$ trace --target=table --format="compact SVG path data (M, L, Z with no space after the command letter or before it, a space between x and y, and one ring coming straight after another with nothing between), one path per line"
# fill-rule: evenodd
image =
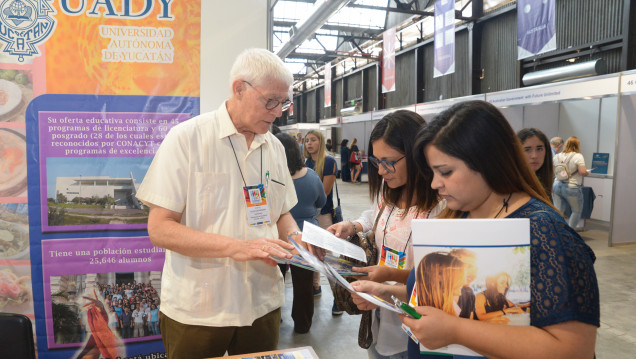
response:
M250 358L259 359L316 359L320 359L319 358L311 346L305 346L307 347L290 348L264 352L245 354L214 358L212 359L252 359Z

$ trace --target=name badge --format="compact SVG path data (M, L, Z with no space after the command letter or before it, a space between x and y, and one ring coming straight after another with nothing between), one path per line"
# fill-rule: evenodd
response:
M272 223L271 222L270 211L267 202L265 189L263 184L243 187L244 191L244 196L246 204L248 225L253 226L258 226Z
M388 267L392 268L403 269L405 268L405 253L391 248L387 246L383 245L381 254L380 259L379 265Z

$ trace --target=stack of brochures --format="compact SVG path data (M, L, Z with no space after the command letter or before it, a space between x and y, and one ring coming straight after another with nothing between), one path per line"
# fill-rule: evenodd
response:
M327 254L324 259L324 263L329 264L336 272L342 276L351 276L364 275L367 273L354 272L352 268L357 265L356 264L346 259L339 257L335 256L332 254ZM308 270L317 271L311 264L298 255L293 255L292 259L283 259L276 257L274 257L279 263L284 264L289 264L297 266Z
M364 275L365 273L352 272L353 263L347 260L336 257L336 255L343 255L366 263L366 258L363 248L336 237L329 232L308 222L304 222L303 229L303 241L325 249L335 254L326 256L324 261L319 259L297 243L294 239L288 236L288 238L299 254L290 259L283 260L275 257L280 262L287 263L320 272L333 282L360 296L371 303L398 313L402 313L403 311L390 302L376 296L365 293L356 292L349 282L342 275Z

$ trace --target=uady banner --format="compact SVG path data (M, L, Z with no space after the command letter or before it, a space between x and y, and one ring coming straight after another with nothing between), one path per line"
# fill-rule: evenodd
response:
M172 127L198 114L200 110L200 1L170 0L112 0L98 1L8 0L0 3L0 207L0 285L12 291L0 291L0 311L25 314L33 320L39 358L108 358L163 357L165 353L158 328L164 249L153 246L147 235L148 208L135 198L136 192L159 145Z
M517 0L517 7L518 39L518 58L519 60L557 49L556 48L555 6L555 0Z
M396 29L392 28L383 33L383 50L382 73L382 93L392 92L395 91L396 82L395 73L395 51Z
M449 0L436 0L434 7L434 71L433 77L435 78L454 73L455 71L455 1Z

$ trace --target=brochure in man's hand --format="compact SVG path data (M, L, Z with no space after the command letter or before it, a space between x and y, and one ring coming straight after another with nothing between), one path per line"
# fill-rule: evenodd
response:
M292 244L299 253L301 258L314 270L319 272L337 284L345 288L350 292L355 293L371 303L398 313L403 312L392 303L385 300L379 297L365 293L356 292L348 281L342 277L334 267L330 263L325 260L324 262L319 259L297 243L290 235L288 238ZM316 226L320 230L332 235L329 232ZM307 236L313 236L314 234L310 232ZM306 221L303 228L307 228L307 223ZM305 239L305 232L303 232L303 239Z
M357 265L352 262L343 258L338 257L328 253L325 257L324 262L329 264L336 272L342 276L359 276L364 275L367 273L354 272L352 268ZM293 255L292 259L284 259L276 257L272 257L282 264L289 264L297 266L309 270L316 271L318 270L311 266L308 262L298 255Z

